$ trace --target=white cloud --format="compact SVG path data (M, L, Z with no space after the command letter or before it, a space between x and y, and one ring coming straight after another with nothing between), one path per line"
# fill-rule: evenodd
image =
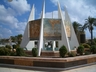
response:
M19 23L18 24L18 28L16 28L16 32L19 34L23 34L25 29L25 27L27 24L27 22L21 22Z
M51 12L46 12L45 17L48 18L58 18L58 11L55 11Z
M91 6L96 6L96 0L84 0L86 4L90 5Z
M5 16L8 15L6 16L11 15L15 15L15 11L11 8L10 7L6 8L5 9L4 5L0 5L0 17L1 15Z
M12 10L11 7L9 11L9 7L7 10L3 5L0 5L0 11L1 9L0 14L0 23L1 23L8 26L12 28L17 28L17 24L18 20L10 13L10 10Z
M48 12L45 13L45 18L58 18L58 11L54 10L56 11ZM63 10L62 12L63 14L63 18L65 16L65 12Z
M12 1L13 3L10 4L12 6L11 4L14 4L14 1L17 2L17 5L19 3L20 5L17 6L17 7L15 8L15 6L13 8L10 7L5 7L4 5L0 5L0 24L2 25L0 26L0 36L2 36L2 37L9 37L10 35L14 35L14 34L16 35L16 34L21 34L22 33L23 34L25 28L25 26L27 22L22 22L17 19L18 14L22 14L30 10L30 5L29 4L27 4L26 0L14 0ZM17 11L18 10L18 12L15 12L15 10ZM22 1L22 5L21 5L21 1ZM21 7L18 7L18 6L21 6ZM18 7L19 9L16 8ZM21 10L19 11L19 9ZM23 1L25 1L23 2ZM18 13L18 12L20 12ZM14 9L13 9L14 8ZM20 8L21 8L21 9ZM5 27L4 26L5 26ZM15 32L15 33L14 33Z
M8 29L1 26L0 27L0 36L4 37L2 38L7 38L12 34L11 30Z
M27 3L27 0L13 0L12 2L8 2L11 7L18 13L20 14L24 13L28 11L30 11L30 4Z
M64 4L66 6L69 14L72 21L77 21L81 23L84 23L84 21L88 16L92 16L92 17L96 16L96 14L95 16L96 11L95 7L91 6L87 4L86 3L84 0L50 0L56 5L57 5L57 1L59 1L61 5L61 6L64 10Z

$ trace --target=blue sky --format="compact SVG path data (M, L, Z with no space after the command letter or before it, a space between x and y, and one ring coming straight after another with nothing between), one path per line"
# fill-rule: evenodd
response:
M35 6L35 17L36 19L40 17L40 15L42 8L43 0L13 0L10 2L7 1L9 0L0 0L0 38L10 38L8 37L20 34L23 34L24 32L25 27L27 23L28 18L31 10L32 5L34 4ZM86 17L87 18L89 17L87 16L96 17L96 0L60 0L59 1L61 5L62 11L64 7L64 4L67 8L69 15L71 19L71 22L76 21L82 24L83 25L85 21ZM54 18L58 16L57 10L58 12L57 2L58 0L45 0L45 2L46 6L45 4L46 9L45 9L46 11L45 16L49 18L52 17L52 13L53 11L53 16ZM90 38L90 34L88 30L86 30L86 37L89 38ZM94 29L94 37L96 37L96 29Z

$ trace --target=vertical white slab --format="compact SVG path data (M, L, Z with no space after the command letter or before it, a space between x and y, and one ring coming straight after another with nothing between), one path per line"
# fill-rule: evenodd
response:
M28 22L27 25L25 29L23 37L21 42L20 47L25 48L26 48L26 44L27 45L29 41L28 32Z
M34 20L35 18L35 10L34 5L33 3L32 9L29 16L28 22Z
M35 18L35 12L34 3L32 9L32 10L29 17L28 22L34 20ZM27 47L28 50L33 50L31 49L35 47L35 45L34 41L29 41L26 47ZM28 30L28 37L30 37L30 32L29 34L30 30L29 32ZM28 25L28 29L29 31L29 23Z
M45 0L42 8L42 9L41 22L41 27L40 31L39 44L38 55L39 57L41 53L41 49L43 49L43 24L44 26L43 22L43 18L45 18Z
M55 41L51 41L53 42L52 45L53 43L52 48L52 50L55 51L56 46L56 42ZM52 11L52 20L54 17L54 13Z
M70 45L71 50L74 50L74 47L78 47L79 46L79 42L78 41L75 33L73 27L69 16L65 6L64 5L65 15L65 21L68 21L70 23L71 33L71 38L69 39Z
M21 41L20 47L25 48L26 46L28 50L30 50L30 48L32 49L35 45L34 46L34 41L30 41L29 38L30 34L29 36L29 23L27 23L23 36L22 43ZM29 16L28 22L34 20L35 18L35 9L33 4L33 6ZM29 49L28 49L28 48L29 48Z
M56 46L56 42L54 40L53 42L53 51L55 51Z
M62 29L61 33L62 31L61 35L62 33L61 37L62 37L60 42L59 40L59 48L63 45L65 45L68 51L70 51L70 47L67 35L65 25L63 15L61 11L61 8L59 2L58 3L58 18L62 19L61 20L61 31Z

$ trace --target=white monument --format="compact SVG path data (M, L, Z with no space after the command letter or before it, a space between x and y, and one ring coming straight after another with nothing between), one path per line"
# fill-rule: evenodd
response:
M36 46L37 43L38 52L38 56L40 56L41 50L42 48L42 51L45 47L45 43L47 46L49 41L50 43L50 40L52 44L52 48L51 45L49 45L52 49L52 51L55 51L56 45L56 40L58 43L58 48L59 48L63 45L65 45L68 51L74 50L74 48L79 46L79 44L76 36L72 25L71 22L70 18L67 11L65 7L64 6L65 13L64 11L65 15L63 15L59 2L58 3L58 19L52 18L46 18L45 15L45 1L42 8L41 18L36 20L34 20L35 18L35 9L33 4L33 6L29 17L28 22L25 29L22 41L20 46L23 48L27 48L28 50L32 50L33 47L37 47Z

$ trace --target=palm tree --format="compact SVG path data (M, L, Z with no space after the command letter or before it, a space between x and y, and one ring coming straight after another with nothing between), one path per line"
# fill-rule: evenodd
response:
M82 24L79 28L79 31L82 32L84 32L85 28L86 30L87 28L85 24L83 26Z
M93 18L89 16L87 20L86 18L85 26L89 29L89 31L91 34L91 44L92 46L93 38L93 30L95 25L96 27L96 18Z
M82 25L75 21L71 24L73 24L73 27L76 35L77 37L80 27L81 25L82 27Z

